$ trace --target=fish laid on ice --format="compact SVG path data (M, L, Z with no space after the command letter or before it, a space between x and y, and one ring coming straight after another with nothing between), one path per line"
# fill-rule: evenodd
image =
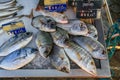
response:
M38 48L39 52L40 53L42 57L47 58L49 55L51 51L53 43L52 39L49 33L43 32L41 31L37 33L36 44Z
M87 36L97 40L98 38L98 34L97 30L94 25L88 24L87 23L88 32Z
M68 58L65 53L64 49L55 45L54 45L53 49L50 55L50 57L49 57L52 64L57 70L68 73L70 72L70 63Z
M57 26L67 31L69 34L74 35L85 35L85 37L88 33L88 31L87 27L85 23L79 20L74 20L72 21L71 21L67 24L57 24Z
M69 58L80 67L87 72L95 76L97 75L95 63L90 54L88 54L88 52L86 50L72 42L68 42L70 41L66 42L66 46L68 46L64 48L65 51Z
M64 24L68 23L68 19L66 15L56 12L51 12L43 10L39 11L43 14L41 15L48 16L49 16L53 18L57 23L61 23Z
M88 51L94 58L101 59L106 59L107 58L106 53L105 47L99 42L96 40L92 38L88 37L80 36L82 37L76 37L72 38L74 42L75 42L82 47Z
M7 56L2 59L0 63L0 68L2 68L8 70L15 70L20 68L31 62L35 57L37 53L37 49L30 48L26 47L27 48L23 48L15 51L11 53Z
M55 32L56 30L56 22L50 17L46 17L42 15L38 15L40 16L37 16L32 19L32 23L33 27L34 27L42 31L51 32Z
M9 39L9 40L2 44L2 46L0 46L0 56L6 56L12 52L26 46L32 39L33 35L32 33L28 32L24 33L22 33L15 36Z
M56 45L61 47L65 47L65 41L69 39L69 34L68 36L67 32L60 28L57 28L57 31L52 33L51 33L53 40Z
M18 7L17 9L13 10L4 10L0 11L0 17L8 16L13 14L21 10L22 8L23 10L23 6Z

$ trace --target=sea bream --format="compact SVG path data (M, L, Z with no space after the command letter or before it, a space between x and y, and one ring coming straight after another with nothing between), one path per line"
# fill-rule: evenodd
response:
M51 12L43 10L40 10L41 14L45 16L49 16L53 18L57 23L61 23L64 24L68 23L68 19L66 15L56 12Z
M12 52L26 46L32 39L33 37L33 33L29 32L25 32L27 33L22 33L14 36L0 46L0 56L6 56Z
M15 51L11 53L7 56L2 59L0 63L0 68L2 68L8 70L15 70L20 68L31 62L36 56L37 52L37 49L29 48L30 47L26 47Z
M93 57L99 59L107 59L106 51L105 48L101 43L94 39L89 37L79 36L81 37L74 37L72 38L74 42L75 42L89 52L92 56Z
M94 25L88 24L87 23L88 32L87 36L92 38L96 40L98 39L98 32Z
M66 43L67 48L66 46L64 49L68 57L75 63L84 70L89 73L95 76L97 75L95 63L90 54L83 48L72 42L69 41L67 42Z
M33 27L34 27L42 31L49 32L55 32L56 30L56 22L52 19L54 18L48 17L46 17L42 15L38 15L40 16L33 17L32 22Z
M72 20L74 21L69 21L69 23L67 24L57 24L57 27L59 27L65 30L70 34L73 35L82 35L86 36L88 34L88 30L86 24L83 22L79 20Z
M57 31L52 33L51 34L52 37L54 42L57 46L64 47L65 47L65 40L66 42L69 38L69 36L67 32L60 28L57 28Z
M39 31L37 34L36 40L35 41L40 54L42 57L47 58L49 55L51 51L53 44L52 38L51 38L50 34L45 32Z
M49 57L52 65L58 70L64 72L69 73L70 71L70 63L68 58L65 53L64 49L55 45L54 45L53 49Z

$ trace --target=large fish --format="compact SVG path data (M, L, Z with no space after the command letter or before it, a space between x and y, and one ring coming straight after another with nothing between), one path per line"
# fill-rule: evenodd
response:
M39 11L43 14L42 15L46 16L50 16L51 17L58 23L62 23L63 24L68 23L68 19L66 15L56 12L51 12L43 10Z
M47 58L49 55L51 51L53 43L52 39L49 33L43 32L41 31L37 33L36 44L40 53L42 57Z
M64 49L55 45L54 45L53 49L50 55L50 57L49 57L52 64L57 70L68 73L70 72L70 64L69 60L66 55Z
M15 51L9 54L8 56L4 57L0 63L0 67L7 70L15 70L20 68L31 62L35 57L37 53L37 49L30 48L26 47L27 48L23 48Z
M52 33L51 33L53 40L55 44L61 47L65 47L65 44L64 44L66 40L70 39L69 38L69 34L68 36L67 32L60 28L57 28L57 31Z
M97 40L98 38L98 34L97 30L94 25L88 24L87 23L88 32L87 36Z
M24 8L22 7L24 6L19 6L21 7L16 8L18 9L12 10L7 9L9 10L1 10L0 13L0 17L8 16L14 14Z
M51 32L55 32L56 30L56 24L54 20L50 17L46 17L42 15L38 15L40 16L37 16L32 19L32 23L33 27L34 27L42 31Z
M80 67L87 72L95 76L97 75L95 63L90 54L88 54L88 52L86 50L72 42L68 42L70 41L66 42L66 46L68 46L64 48L65 51L69 58Z
M105 47L99 42L96 40L92 38L88 37L80 36L82 37L76 37L72 38L74 42L75 42L82 47L88 51L94 58L101 59L106 59L107 58L106 53Z
M9 40L2 44L2 46L0 46L0 56L6 56L12 52L26 46L32 39L33 35L32 33L28 32L24 33L22 33L15 36L9 39Z
M88 32L88 31L87 27L85 23L79 20L74 20L72 21L71 21L67 24L57 24L57 26L67 31L69 34L74 35L85 35L86 36Z

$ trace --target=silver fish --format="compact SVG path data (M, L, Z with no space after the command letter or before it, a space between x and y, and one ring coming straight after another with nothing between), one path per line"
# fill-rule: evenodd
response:
M0 46L0 56L6 56L12 52L26 46L32 39L33 35L32 33L28 32L19 34L18 35L11 38L9 40L2 44L2 46Z
M59 47L55 45L54 45L53 49L50 55L50 57L49 57L52 64L57 70L68 73L70 72L70 64L69 60L66 55L64 49Z
M0 11L0 17L8 16L13 14L21 10L22 8L23 10L23 6L21 6L15 10L8 10Z
M70 39L69 38L69 34L68 36L67 32L60 28L57 28L57 31L52 33L51 33L53 40L55 44L61 47L65 47L65 44L64 44L66 40Z
M43 14L42 15L46 16L50 16L51 17L58 23L62 23L63 24L68 23L68 19L66 15L56 12L51 12L43 10L39 11Z
M37 52L37 49L30 48L26 47L27 48L23 48L15 51L11 53L7 56L3 58L3 59L0 63L0 67L7 70L15 70L20 68L31 62L35 57Z
M51 32L55 32L56 30L56 24L54 20L50 17L47 17L40 15L38 16L37 16L32 19L32 23L33 27L34 27L42 31Z
M88 32L87 36L92 38L96 40L98 39L98 34L97 30L94 25L88 24L87 23Z
M88 32L88 31L87 27L85 23L79 20L74 20L72 21L71 21L67 24L57 24L57 26L67 31L69 34L74 35L85 35L86 36Z
M43 32L42 31L37 33L37 37L35 41L41 56L45 58L47 58L49 55L51 51L53 43L52 39L49 33Z
M12 22L18 20L23 17L25 16L22 15L20 16L13 17L2 19L0 19L0 27L2 27L2 25L7 23Z
M91 56L92 55L89 55L87 51L81 47L77 45L72 42L68 42L70 41L66 42L66 46L68 46L64 48L65 51L69 58L80 67L87 72L95 76L97 75L95 63Z
M105 47L99 42L96 40L89 37L85 37L81 36L82 37L74 37L73 40L74 41L79 45L88 51L92 56L93 57L99 59L106 59L107 58L106 53Z

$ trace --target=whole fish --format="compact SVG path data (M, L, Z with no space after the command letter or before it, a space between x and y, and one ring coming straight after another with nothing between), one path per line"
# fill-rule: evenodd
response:
M87 72L95 76L97 75L95 63L90 54L88 54L88 52L86 50L81 47L77 45L72 42L69 41L67 42L66 43L67 48L66 46L64 49L69 58L80 67Z
M88 24L87 23L88 32L87 36L92 38L96 40L98 39L98 34L97 30L94 25Z
M35 57L37 52L37 49L30 48L26 47L27 48L23 48L15 51L9 54L8 56L4 57L0 63L0 67L7 70L15 70L20 68L31 62Z
M43 10L39 11L43 14L41 15L48 16L49 16L53 18L57 23L61 23L64 24L68 23L68 19L66 15L56 12L51 12Z
M57 26L67 31L69 34L74 35L85 35L85 37L88 33L88 31L87 27L85 23L79 20L74 20L72 21L71 21L67 24L57 24Z
M21 10L22 8L23 10L23 6L19 7L18 9L14 10L8 10L0 11L0 17L2 17L6 16L11 15Z
M9 39L9 40L2 44L2 46L0 46L0 56L6 56L12 52L26 46L32 39L33 35L32 33L28 32L24 33L22 33L15 36Z
M72 38L74 42L75 42L82 47L88 51L92 56L93 57L99 59L106 59L107 58L106 53L105 47L99 42L96 40L89 37L86 37L82 36L80 37L76 37Z
M25 16L22 15L20 16L13 17L2 19L0 19L0 26L1 28L3 24L9 23L13 21L19 20L21 18Z
M52 33L51 33L53 40L56 45L61 47L65 47L65 44L64 44L66 40L70 39L69 38L69 34L68 36L67 32L60 28L57 28L57 31Z
M59 47L55 45L54 45L53 49L50 55L50 57L49 57L52 64L57 70L68 73L70 72L70 64L69 60L66 55L64 49Z
M49 33L43 32L42 31L37 33L37 37L35 41L39 51L42 57L47 58L49 55L51 51L53 43L52 39Z
M42 15L38 15L40 16L37 16L32 19L32 23L33 27L34 27L42 31L51 32L57 31L56 30L56 24L54 20L50 17L46 17Z

